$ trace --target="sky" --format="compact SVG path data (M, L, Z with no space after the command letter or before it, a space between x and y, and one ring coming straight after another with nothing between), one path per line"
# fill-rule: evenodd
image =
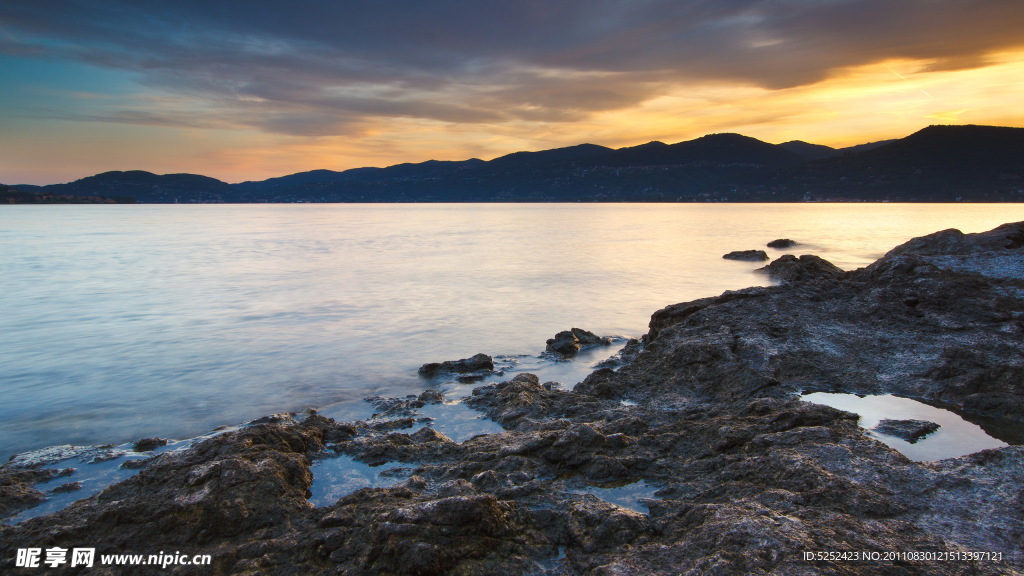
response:
M656 140L673 143L719 132L736 132L777 144L794 139L838 147L905 136L930 124L983 124L1024 127L1024 0L417 0L0 0L0 183L59 184L113 169L202 174L230 182L258 180L314 169L340 170L429 160L489 159L519 150L541 150L589 142L614 148Z

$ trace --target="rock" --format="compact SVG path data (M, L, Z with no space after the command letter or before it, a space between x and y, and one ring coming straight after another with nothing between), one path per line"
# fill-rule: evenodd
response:
M442 404L445 400L444 396L439 390L427 389L417 399L425 405L430 404Z
M800 282L841 276L844 272L833 264L817 256L811 255L802 255L798 258L792 255L784 255L757 271L766 273L774 280L785 283L790 282Z
M926 436L938 430L940 425L929 421L909 419L905 420L883 419L871 430L879 433L903 439L912 444L922 439Z
M566 356L572 356L579 352L582 348L597 345L611 345L611 338L598 336L591 332L577 328L573 328L570 330L557 333L554 338L547 340L546 351L552 352Z
M390 431L410 428L415 425L415 419L410 417L400 418L382 420L369 423L368 426L374 430L381 431Z
M55 494L73 492L81 489L83 484L79 481L74 481L61 484L51 489L48 493Z
M558 353L567 356L575 355L581 348L578 338L570 331L563 331L556 334L554 338L548 340L546 344L546 351Z
M466 399L466 404L484 412L498 422L506 426L513 426L521 419L546 414L557 400L560 393L542 385L536 375L526 373L515 376L512 380L473 389L473 396Z
M414 441L419 443L426 442L447 442L451 444L452 440L443 434L429 427L425 427L409 436Z
M168 440L164 438L159 438L153 437L151 438L143 438L134 442L133 449L137 452L141 452L150 451L158 447L166 446L168 444Z
M413 415L417 409L422 408L426 403L415 395L409 395L402 398L385 398L378 396L368 397L363 400L373 405L380 411L373 415L373 418L384 418L404 416L408 417Z
M295 421L294 416L290 413L276 413L267 415L251 421L248 424L274 424L291 422Z
M723 259L743 261L762 261L769 260L769 257L765 251L761 250L745 250L741 251L733 251L722 256Z
M767 247L778 248L788 248L797 245L797 242L790 239L777 239L767 243Z
M430 378L452 373L459 374L464 374L478 372L490 372L494 370L493 358L483 353L479 353L469 358L452 361L447 361L440 363L431 363L425 364L420 367L418 372L422 376Z
M149 464L152 458L142 458L140 459L130 459L126 460L120 464L119 468L122 469L132 470L144 468L145 466Z
M39 484L73 473L75 469L68 469L60 470L44 468L21 468L8 466L0 467L0 518L4 518L40 504L46 500L44 493L35 486Z

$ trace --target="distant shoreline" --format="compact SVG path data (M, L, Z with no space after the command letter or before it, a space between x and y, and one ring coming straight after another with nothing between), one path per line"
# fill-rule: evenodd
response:
M43 186L13 185L20 192L72 197L133 198L139 203L326 203L659 202L766 203L789 202L1024 202L1024 128L981 126L931 126L901 139L839 150L796 141L776 145L738 134L714 134L675 144L657 142L617 149L587 144L534 152L517 152L488 161L476 159L398 164L384 168L368 167L340 171L318 170L235 184L196 174L156 174L139 170L106 172L68 183Z

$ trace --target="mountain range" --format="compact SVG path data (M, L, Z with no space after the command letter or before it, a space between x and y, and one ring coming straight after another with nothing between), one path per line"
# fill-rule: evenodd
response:
M867 201L945 202L958 201L1024 202L1024 128L981 126L930 126L906 137L840 149L799 141L771 144L739 134L721 133L673 144L658 142L616 149L590 144L533 152L516 152L491 160L435 161L400 164L384 168L358 168L344 171L316 170L260 181L229 184L213 178L190 174L158 175L143 171L107 172L69 183L45 186L15 185L16 191L55 196L132 198L141 203L274 202L423 202L728 201L732 202Z

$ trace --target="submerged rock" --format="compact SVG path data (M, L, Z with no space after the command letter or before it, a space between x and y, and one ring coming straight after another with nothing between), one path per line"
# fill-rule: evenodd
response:
M773 248L787 248L792 247L797 245L796 241L789 239L777 239L767 243L767 246Z
M439 363L429 363L422 365L417 372L422 376L430 378L440 376L446 374L463 374L479 372L490 372L494 370L493 358L483 353L479 353L469 358L452 361L447 361Z
M733 251L722 256L723 259L743 261L762 261L769 260L769 257L765 251L761 250L745 250L741 251Z
M611 338L598 336L592 332L577 328L572 328L571 330L559 332L551 339L547 340L546 345L546 351L552 352L566 356L572 356L579 352L582 348L597 345L611 345Z
M901 420L887 419L882 419L872 430L879 433L903 439L912 444L922 439L926 436L933 433L939 429L940 425L929 421L910 419Z

